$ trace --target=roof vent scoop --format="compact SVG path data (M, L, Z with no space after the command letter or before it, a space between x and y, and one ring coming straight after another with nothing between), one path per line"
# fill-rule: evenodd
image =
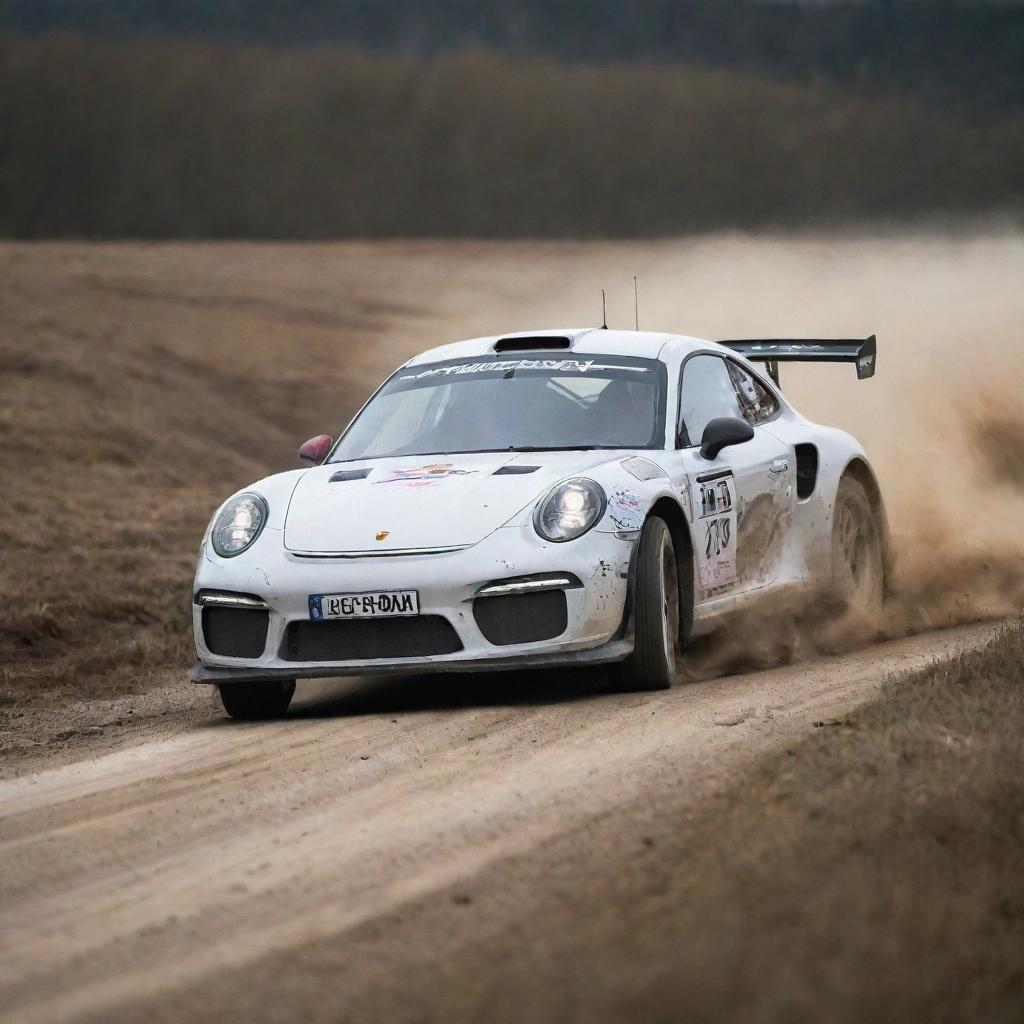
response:
M541 335L539 336L516 336L500 338L494 345L494 352L510 352L548 350L563 350L571 347L572 339L566 336Z

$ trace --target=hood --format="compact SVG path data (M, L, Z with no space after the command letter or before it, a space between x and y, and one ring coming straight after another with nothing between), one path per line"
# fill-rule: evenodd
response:
M561 479L622 458L623 453L595 452L459 454L386 459L324 465L305 472L293 492L286 519L284 539L286 549L296 552L348 553L353 552L380 553L409 549L466 546L475 544L515 516Z

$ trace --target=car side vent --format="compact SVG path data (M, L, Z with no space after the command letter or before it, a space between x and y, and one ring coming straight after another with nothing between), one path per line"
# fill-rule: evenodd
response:
M330 477L329 482L343 482L364 479L370 474L372 467L365 467L360 469L340 470L335 473Z
M494 346L494 352L505 352L551 350L563 350L571 347L572 339L566 336L543 336L529 336L507 337L499 339Z
M523 475L535 472L541 467L537 466L515 465L505 465L497 469L492 475Z
M799 500L804 500L810 497L814 492L817 480L819 459L817 448L812 444L797 444L795 448L797 465L797 495Z
M632 457L620 463L624 469L638 480L646 481L668 476L656 463L640 457Z

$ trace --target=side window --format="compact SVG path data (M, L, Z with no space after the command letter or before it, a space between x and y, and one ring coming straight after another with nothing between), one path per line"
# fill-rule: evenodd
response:
M714 418L723 417L743 418L734 385L725 360L717 355L699 355L690 358L684 365L682 382L680 416L690 445L699 444L707 423Z
M763 422L773 416L778 409L778 402L770 392L736 362L728 361L728 368L734 384L745 419L752 425Z

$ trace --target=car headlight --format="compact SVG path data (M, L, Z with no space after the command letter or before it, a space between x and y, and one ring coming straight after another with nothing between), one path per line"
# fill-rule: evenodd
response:
M211 543L217 554L226 558L233 557L245 551L255 542L262 530L268 517L268 507L264 497L254 493L245 493L234 498L225 505L215 519L211 532Z
M607 499L604 491L595 481L585 478L574 478L563 482L552 489L538 505L534 514L534 525L538 534L549 541L562 542L574 539L585 533L599 521L607 506Z

